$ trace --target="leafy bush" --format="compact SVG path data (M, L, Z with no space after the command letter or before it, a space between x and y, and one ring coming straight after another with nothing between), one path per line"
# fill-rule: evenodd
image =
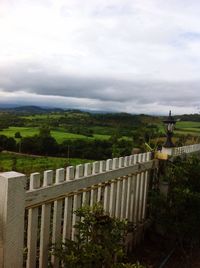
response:
M138 262L134 264L128 263L125 264L123 263L116 264L112 267L115 268L144 268L146 267L142 265Z
M86 206L74 212L76 215L82 219L74 226L76 230L76 237L75 241L73 241L66 239L65 243L61 243L60 245L53 245L52 250L52 254L56 256L61 260L65 267L74 268L84 268L96 267L94 268L107 267L111 267L116 261L121 259L124 255L124 249L123 242L125 235L127 231L127 224L125 221L121 221L117 219L112 218L105 214L101 206L100 205L96 205L92 208Z
M185 252L188 247L192 248L196 245L200 245L200 230L199 226L200 218L200 181L199 177L200 171L200 162L198 158L194 156L186 159L177 158L175 162L169 164L166 170L168 174L169 184L169 192L167 197L162 195L157 192L153 192L151 200L151 214L156 223L158 223L162 225L167 233L171 235L177 242L179 247Z

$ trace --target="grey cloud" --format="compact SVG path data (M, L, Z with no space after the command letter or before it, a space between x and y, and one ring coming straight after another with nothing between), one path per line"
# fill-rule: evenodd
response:
M200 90L199 92L200 81L176 82L172 82L149 80L138 81L140 80L117 79L105 77L89 77L77 75L65 74L57 70L46 68L40 64L35 64L16 65L8 66L0 69L0 88L8 92L17 92L22 91L39 95L65 97L95 100L103 102L111 102L122 103L131 102L138 105L145 105L155 103L162 105L172 105L182 107L190 105L199 106Z

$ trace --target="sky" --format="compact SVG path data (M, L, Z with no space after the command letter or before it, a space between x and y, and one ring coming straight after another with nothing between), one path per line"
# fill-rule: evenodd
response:
M0 104L35 105L46 107L70 108L119 112L157 114L167 114L170 109L173 114L192 113L199 113L200 107L200 0L33 0L0 0Z

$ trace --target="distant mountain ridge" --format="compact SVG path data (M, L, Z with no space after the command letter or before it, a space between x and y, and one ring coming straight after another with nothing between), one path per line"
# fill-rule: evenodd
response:
M0 107L0 111L16 113L24 114L22 113L31 114L37 114L53 112L61 112L66 110L59 108L42 107L38 106L18 106L14 107Z
M33 105L24 105L26 106L20 105L21 106L6 104L0 104L0 111L15 113L20 114L38 114L54 112L74 111L83 112L94 113L98 114L113 113L119 113L117 112L113 112L94 110L72 108L68 108L64 109L65 108L49 107L45 107Z
M95 114L111 114L116 115L125 114L129 115L127 113L119 112L104 111L94 110L85 109L69 108L64 109L64 108L38 106L36 105L21 105L4 104L0 104L0 112L14 113L15 114L22 115L43 114L49 113L70 112L77 112ZM195 113L197 114L191 114L173 115L173 116L176 120L187 121L200 122L200 114ZM167 117L167 116L156 115L140 114L129 114L131 115L143 117L148 116L146 117L154 118L158 118L162 120L163 119Z

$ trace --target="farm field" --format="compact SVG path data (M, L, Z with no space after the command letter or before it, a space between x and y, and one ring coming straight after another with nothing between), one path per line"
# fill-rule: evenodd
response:
M176 124L174 133L186 135L186 134L197 135L199 134L200 136L200 122L184 121L177 121ZM159 123L158 126L159 130L161 133L165 133L164 127L162 123Z
M180 128L200 128L200 122L185 121L178 121L176 124L177 127Z
M88 162L92 162L92 160L90 160L74 158L66 159L68 158L49 157L41 156L22 155L14 153L8 152L1 152L0 155L0 171L2 172L9 171L13 170L28 175L31 173L38 172L42 172L46 170L54 170L58 168L64 168L70 165L74 166L78 164L82 164Z
M183 121L180 121L176 123L176 128L175 133L181 134L185 134L200 135L200 122Z
M110 135L96 134L93 135L93 137L88 137L80 134L76 134L57 130L52 130L51 133L51 135L55 138L58 143L62 143L64 140L71 139L91 139L108 140L110 137ZM20 132L21 136L24 137L29 137L39 134L39 128L33 127L8 127L10 128L1 131L0 134L0 135L4 135L8 137L13 137L14 139L16 131L17 132Z

